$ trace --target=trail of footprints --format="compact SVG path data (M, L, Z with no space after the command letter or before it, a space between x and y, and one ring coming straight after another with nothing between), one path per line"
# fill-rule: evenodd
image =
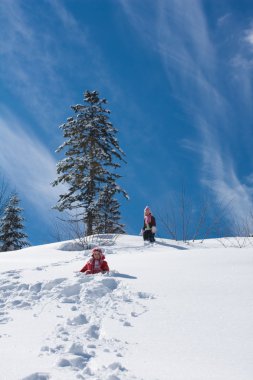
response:
M134 293L116 278L113 278L113 273L108 276L99 275L93 276L85 276L79 272L72 281L66 278L57 278L52 281L31 284L21 283L19 271L9 271L4 273L0 281L0 324L5 324L11 321L10 311L17 308L22 309L33 309L33 318L41 318L48 308L55 308L55 312L59 322L45 340L45 344L39 350L39 356L51 355L55 356L53 372L69 369L72 373L70 378L83 379L91 378L98 380L112 380L137 379L121 365L120 360L124 355L128 342L122 342L116 338L107 338L107 334L103 334L103 318L111 318L124 327L129 328L134 324L134 319L147 311L145 299L153 298L151 294L140 292ZM101 354L111 353L116 360L109 363L93 372L89 362ZM37 372L26 377L21 380L43 380L52 379L51 374ZM69 317L65 317L64 313L67 309Z

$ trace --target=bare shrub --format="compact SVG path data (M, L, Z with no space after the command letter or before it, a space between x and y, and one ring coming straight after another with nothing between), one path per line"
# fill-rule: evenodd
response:
M60 242L68 240L71 241L68 245L68 250L85 250L90 249L97 245L103 245L109 246L114 245L119 234L101 234L87 235L87 230L85 222L74 216L69 213L65 212L63 219L58 217L53 221L52 226L51 235L54 239L56 241ZM73 248L70 248L72 244Z
M181 240L187 243L196 241L198 239L202 243L206 239L214 235L219 236L221 235L226 216L230 207L231 201L223 201L218 204L216 202L215 207L210 197L205 196L197 202L192 199L187 193L185 186L182 185L180 194L174 198L170 197L167 202L162 211L157 211L157 219L170 238L177 241Z

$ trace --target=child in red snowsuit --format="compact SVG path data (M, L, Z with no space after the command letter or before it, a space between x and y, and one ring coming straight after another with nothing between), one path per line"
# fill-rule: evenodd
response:
M105 262L105 257L102 252L101 248L97 247L92 249L92 254L90 259L84 266L80 271L86 274L92 274L109 272L109 267L106 261Z

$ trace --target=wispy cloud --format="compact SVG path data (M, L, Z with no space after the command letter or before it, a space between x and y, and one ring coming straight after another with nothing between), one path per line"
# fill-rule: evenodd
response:
M1 132L0 147L0 160L1 164L0 171L9 182L11 186L38 211L41 216L48 217L48 212L55 203L59 193L59 189L52 188L50 184L56 177L56 164L55 160L44 145L33 136L24 132L25 127L20 124L20 122L13 117L8 110L1 108L0 127Z
M238 39L238 45L237 50L231 61L233 67L240 71L240 74L244 75L251 76L251 71L253 68L253 29L252 22L249 27L247 26L243 28L240 31Z
M45 126L49 120L49 113L54 116L53 107L48 94L55 94L62 89L62 84L60 78L56 70L56 65L58 61L56 41L52 39L50 32L45 29L39 31L40 19L37 20L38 26L36 26L36 12L34 12L35 21L31 19L29 11L24 9L23 4L12 0L8 1L3 0L0 5L1 15L1 38L0 47L1 61L0 78L9 90L24 103L28 112L34 116L39 124ZM42 11L41 18L45 17ZM4 79L8 77L8 82Z
M0 79L14 96L22 102L27 111L36 121L40 128L44 128L45 132L52 134L52 126L63 112L62 105L71 105L76 96L69 85L69 80L89 84L93 81L94 86L107 88L113 93L119 94L121 90L114 82L109 69L106 68L105 60L99 47L92 38L87 26L79 24L66 6L57 0L37 2L31 9L25 3L12 0L2 0L0 4L0 15L1 29L0 52L1 59L0 74ZM61 39L64 34L64 41Z
M230 11L229 13L227 13L219 17L217 21L217 25L220 27L224 26L227 23L231 16L231 15Z
M246 30L245 35L245 39L249 44L253 45L253 27L250 27L252 28Z
M202 159L201 177L200 181L212 191L218 200L226 196L233 199L234 210L239 216L253 208L252 191L236 173L234 158L229 144L237 127L233 119L236 101L232 101L229 93L230 87L226 88L226 83L223 78L229 74L221 70L223 58L219 55L224 52L218 51L210 35L206 17L200 1L193 1L173 0L169 2L164 0L158 0L154 3L148 1L151 20L142 11L140 3L121 0L122 7L135 28L139 36L148 46L153 48L159 55L173 92L188 112L190 111L193 125L198 133L197 141L190 141L185 139L182 143L186 148L199 154ZM244 72L245 81L238 83L232 65L230 77L235 80L234 84L237 90L237 99L241 96L248 99L252 99L252 86L247 84L247 78L250 82L249 71ZM219 27L231 18L231 14L227 14L218 21ZM253 43L253 35L252 30L248 30L246 35L247 43ZM229 69L228 64L225 69Z

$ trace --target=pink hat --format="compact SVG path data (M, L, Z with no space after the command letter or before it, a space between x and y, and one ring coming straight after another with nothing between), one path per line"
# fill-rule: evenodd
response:
M103 252L101 248L99 247L94 247L91 252L92 257L96 251L97 252L100 254L101 259L104 258Z
M146 206L144 210L144 214L148 213L151 214L151 211L149 206Z

